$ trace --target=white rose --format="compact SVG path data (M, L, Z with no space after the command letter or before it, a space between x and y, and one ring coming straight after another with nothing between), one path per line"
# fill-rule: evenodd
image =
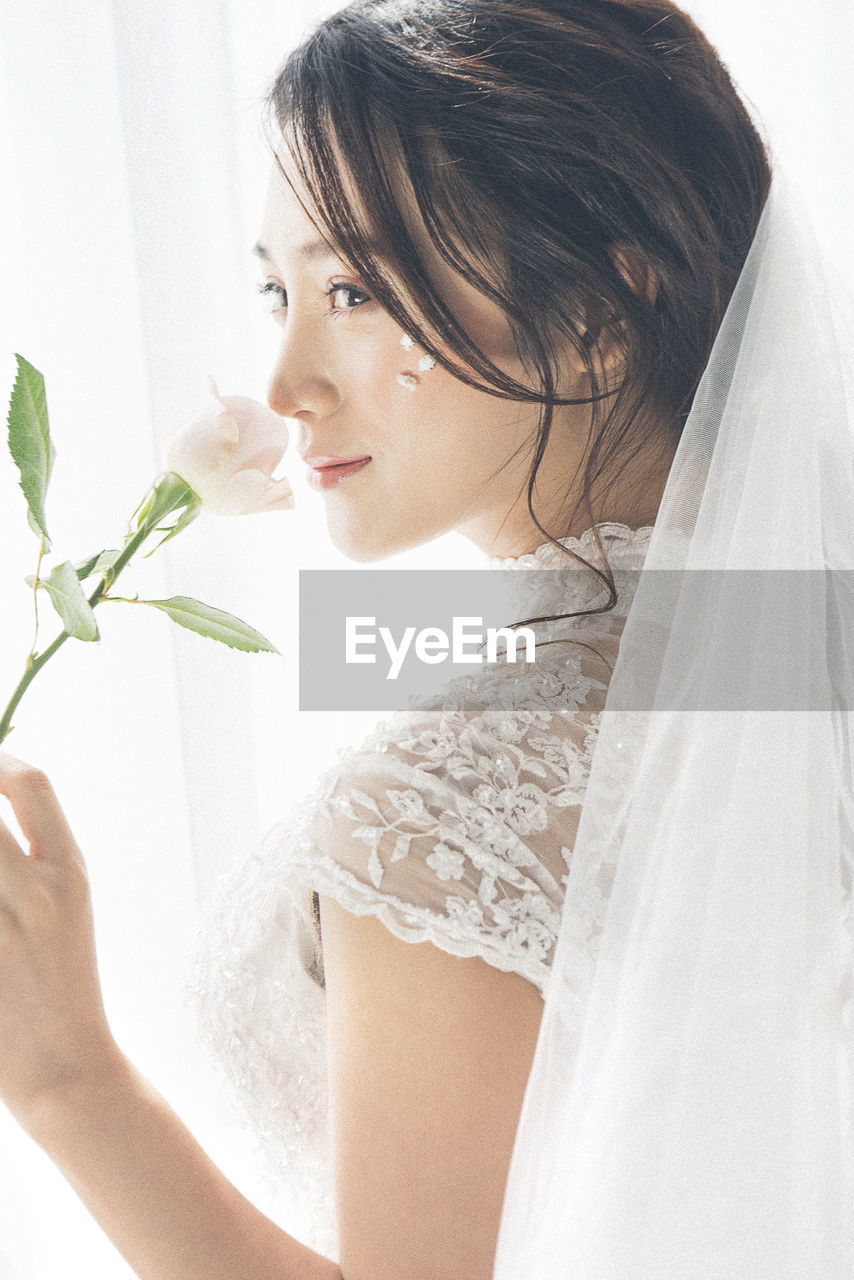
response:
M293 497L287 478L274 479L272 473L282 460L288 441L288 432L284 420L260 403L244 396L220 396L211 379L212 401L173 434L167 446L167 466L193 489L206 509L217 514L238 515L293 508Z

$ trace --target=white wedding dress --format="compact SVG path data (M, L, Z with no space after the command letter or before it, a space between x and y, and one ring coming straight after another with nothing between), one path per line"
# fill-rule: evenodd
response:
M518 973L544 993L560 922L564 893L602 707L626 615L653 530L610 523L597 526L620 594L615 610L537 626L539 645L533 666L498 661L450 683L442 693L382 722L358 749L345 748L309 798L268 834L259 851L223 887L205 937L197 985L204 1035L233 1082L281 1191L280 1223L327 1257L337 1257L326 1080L325 993L317 894L328 895L356 914L373 914L403 941L427 941L458 957L478 956L500 970ZM487 563L501 569L562 570L520 577L519 619L598 606L607 598L595 575L548 542L530 555ZM593 531L562 544L593 564L601 565ZM605 888L592 877L587 881L592 919Z

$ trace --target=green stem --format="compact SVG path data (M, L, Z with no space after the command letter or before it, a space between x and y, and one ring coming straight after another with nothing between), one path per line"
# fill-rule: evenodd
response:
M11 731L11 718L29 685L41 669L69 637L69 633L64 630L43 653L36 657L31 654L28 658L24 673L16 688L0 722L0 742L1 744Z
M43 534L40 540L38 557L34 579L33 588L34 628L34 632L31 647L31 655L35 656L39 627L38 595L39 577L40 571L45 549L45 539Z
M89 606L94 608L98 603L106 591L114 582L136 552L154 530L149 526L143 526L127 543L122 552L104 576L88 599Z
M12 730L11 719L29 685L38 673L70 636L64 629L41 654L29 653L24 672L0 720L0 744ZM136 552L155 529L156 523L169 512L160 510L152 520L144 520L142 526L128 540L124 549L114 563L106 572L87 600L92 609L105 597L105 593L114 582Z

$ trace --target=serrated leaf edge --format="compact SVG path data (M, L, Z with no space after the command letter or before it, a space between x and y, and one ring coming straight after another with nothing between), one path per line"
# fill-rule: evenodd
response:
M56 453L50 434L44 375L19 353L15 353L17 369L6 417L8 447L19 474L19 485L27 503L28 522L35 533L45 539L45 550L50 549L51 542L46 526L45 505L46 495ZM39 479L38 510L34 508L31 498L25 487L24 470L12 446L13 416L18 398L23 396L25 391L31 403L33 414L38 425L38 435L41 446L44 474ZM32 389L30 375L34 376L40 389L43 403L43 418Z
M281 656L279 651L265 636L243 620L234 615L198 600L189 597L175 596L167 599L155 600L138 600L133 602L154 607L165 613L177 624L201 636L224 644L228 647L244 652L268 652ZM221 636L211 635L191 626L180 617L180 613L185 613L188 618L218 623L224 626L234 623L237 637L252 644L254 638L259 644L255 647L248 649ZM208 618L185 605L197 606L218 615L215 619Z

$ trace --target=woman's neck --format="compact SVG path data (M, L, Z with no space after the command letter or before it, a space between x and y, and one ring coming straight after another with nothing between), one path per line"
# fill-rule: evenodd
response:
M560 501L557 483L559 475L554 467L539 469L532 502L540 524L530 514L526 492L521 492L514 506L495 527L482 523L476 528L459 530L490 558L516 558L533 552L551 539L578 538L598 524L616 524L635 529L654 525L676 447L671 433L661 432L633 459L619 470L609 484L601 482L592 486L588 501L584 501L579 490Z

